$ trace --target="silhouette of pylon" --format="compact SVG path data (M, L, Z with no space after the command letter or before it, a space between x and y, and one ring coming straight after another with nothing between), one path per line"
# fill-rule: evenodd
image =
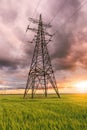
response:
M44 31L44 27L48 26L46 25L42 22L42 19L41 14L39 20L38 24L38 28L36 38L36 43L34 51L32 60L29 73L28 72L28 77L26 86L24 94L24 98L28 93L29 89L31 90L31 95L33 99L36 90L39 89L44 89L45 91L45 97L47 97L47 89L49 89L49 87L55 88L54 89L55 91L59 98L60 98L56 81L54 74L54 72L52 68L51 61L48 51L47 47L47 43L45 39L45 35L48 34L48 33ZM32 30L32 29L28 27L28 29Z

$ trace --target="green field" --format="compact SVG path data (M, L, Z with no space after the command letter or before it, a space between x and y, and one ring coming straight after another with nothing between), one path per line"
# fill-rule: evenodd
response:
M87 130L87 95L85 94L63 94L62 96L61 94L61 99L58 99L55 95L51 95L47 98L42 98L38 97L33 99L23 99L22 96L24 95L0 95L0 130Z

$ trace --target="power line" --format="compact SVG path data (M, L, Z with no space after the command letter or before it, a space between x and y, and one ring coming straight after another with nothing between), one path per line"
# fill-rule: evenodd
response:
M34 17L35 12L36 13L39 6L41 2L41 0L39 0L35 9L32 17Z
M39 0L35 9L33 13L32 18L34 17L35 13L36 13L39 6L41 2L41 0ZM31 24L31 21L30 23L27 28L28 28ZM26 33L27 31L27 30L26 28Z
M56 17L64 6L65 4L68 0L64 0L64 1L60 7L61 8L58 8L57 12L54 16L49 23L51 24L55 19Z
M83 3L77 8L75 12L73 12L73 14L67 19L65 23L60 26L60 27L64 27L65 24L66 26L66 22L67 24L69 20L81 9L87 2L86 0L85 2L81 2ZM58 32L58 30L54 32L53 36L57 34L56 33Z
M36 13L39 6L41 2L41 0L38 0L38 2L34 11L32 17L33 18L35 14ZM27 27L26 31L24 35L24 38L26 36L26 32L27 32L30 25L31 25L31 21ZM26 65L27 67L27 62Z
M64 1L60 7L61 8L58 8L57 12L54 16L49 23L50 24L54 21L56 17L64 6L65 4L68 0L64 0ZM52 40L52 36L51 36L47 43L47 44Z

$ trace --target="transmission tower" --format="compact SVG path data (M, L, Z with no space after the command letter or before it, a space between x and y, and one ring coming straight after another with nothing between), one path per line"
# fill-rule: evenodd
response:
M27 95L29 90L31 90L31 95L33 99L35 93L37 89L44 89L45 91L45 97L47 97L47 90L49 87L53 87L55 91L59 98L60 98L60 96L58 90L57 84L55 79L54 72L52 68L50 57L48 52L47 45L50 40L46 41L45 38L46 34L47 35L51 37L53 36L51 35L47 32L46 31L45 29L51 27L51 26L52 25L48 24L42 22L42 18L40 14L40 16L39 21L32 18L28 19L32 22L38 24L38 29L30 28L28 25L27 29L28 31L28 29L37 33L35 37L37 38L31 42L35 41L34 42L36 43L34 51L32 60L29 73L28 72L28 77L26 86L24 94L24 98Z

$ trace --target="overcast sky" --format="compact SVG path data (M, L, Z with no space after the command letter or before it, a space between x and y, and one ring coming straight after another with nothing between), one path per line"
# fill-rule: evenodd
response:
M9 87L13 87L18 88L22 87L25 88L25 86L30 65L33 53L33 51L35 44L27 43L28 39L29 41L33 39L34 33L30 32L25 33L27 27L29 23L31 27L37 27L29 22L27 18L32 17L36 19L39 19L39 15L42 14L43 21L47 22L48 24L51 20L52 22L52 28L47 31L52 34L56 31L57 31L56 35L53 38L52 42L50 42L48 46L50 55L51 57L53 67L57 81L61 84L65 83L69 84L68 87L72 85L69 83L71 83L75 81L86 80L87 80L87 4L86 0L80 1L82 0L39 0L32 0L34 1L28 0L0 0L0 88L4 88L4 86ZM72 14L77 10L77 11L73 16ZM66 84L65 86L62 87L66 87Z

